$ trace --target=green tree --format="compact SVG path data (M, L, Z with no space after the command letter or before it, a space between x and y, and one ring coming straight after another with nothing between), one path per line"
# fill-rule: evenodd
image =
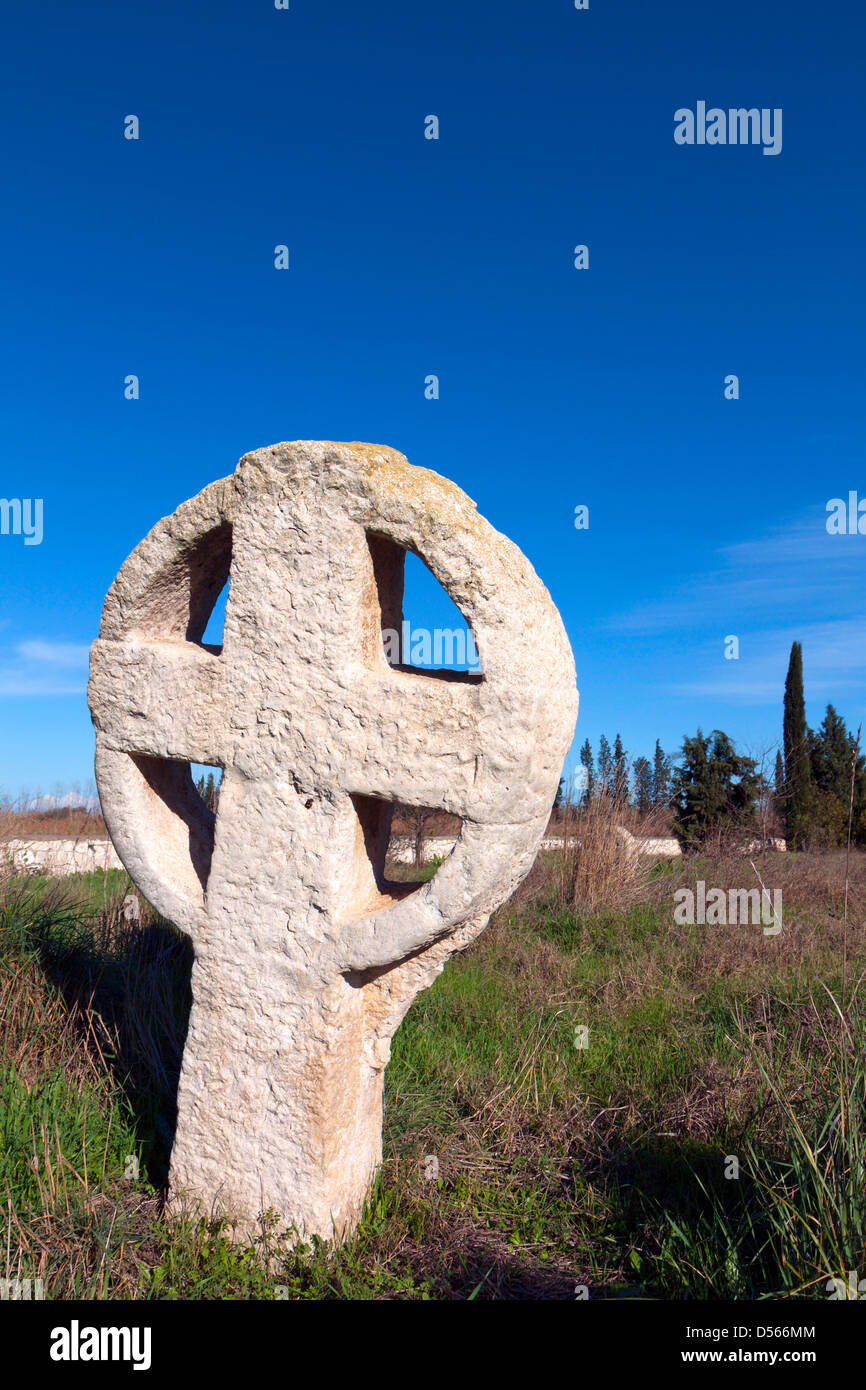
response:
M653 769L647 757L640 756L635 761L633 766L634 784L634 803L637 810L640 814L644 814L650 810L654 803Z
M832 704L828 704L822 724L811 740L811 772L814 785L821 790L829 791L843 803L847 803L850 791L851 767L851 747L844 719L836 712Z
M675 832L685 850L696 850L733 836L741 838L755 831L755 804L761 786L755 761L737 753L731 740L724 732L716 730L705 737L699 728L695 737L684 739L680 764L674 771L672 781L672 802L675 813Z
M815 839L823 846L841 845L847 838L853 774L854 824L858 824L866 793L866 761L860 753L857 738L847 730L844 720L829 703L821 726L811 737L811 773L813 785L813 800L812 829Z
M810 770L812 785L810 809L810 840L824 847L838 846L846 839L852 765L851 750L844 720L829 703L820 728L810 735Z
M807 842L810 831L810 820L813 809L813 793L809 734L807 730L803 678L802 648L800 642L793 642L791 650L784 694L783 737L785 781L787 792L786 814L787 838L791 847L800 848Z
M670 760L664 753L659 740L657 738L655 748L653 764L653 805L659 807L668 806L670 798Z
M613 758L613 790L615 798L619 801L628 801L628 770L627 757L620 734L616 733Z
M810 805L809 824L809 843L812 848L834 848L844 843L847 837L848 819L848 802L843 803L839 798L829 791L813 787Z
M585 774L582 800L585 805L591 800L595 787L595 775L593 754L590 742L587 737L580 751L580 761L583 766Z
M613 758L608 740L602 735L599 742L598 765L599 780L604 788L609 789L612 781L613 763Z

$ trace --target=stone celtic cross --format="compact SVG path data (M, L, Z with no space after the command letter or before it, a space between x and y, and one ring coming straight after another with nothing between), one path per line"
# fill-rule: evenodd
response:
M521 552L479 516L472 501L452 483L383 446L296 441L258 450L158 524L125 561L107 597L98 640L93 644L88 697L96 732L96 774L105 819L120 857L147 900L193 939L192 1005L180 1079L169 1192L176 1209L190 1200L252 1232L262 1211L274 1210L299 1233L341 1236L355 1223L380 1156L383 1078L393 1034L417 993L431 983L451 955L472 941L530 868L544 830L578 712L573 660L563 626L548 593ZM420 555L463 613L481 655L481 674L424 670L387 663L381 632L401 629L405 551ZM392 808L397 803L452 812L463 821L457 845L429 883L389 883L384 870ZM223 769L217 814L210 813L195 791L190 762ZM202 643L208 618L229 577L222 647Z

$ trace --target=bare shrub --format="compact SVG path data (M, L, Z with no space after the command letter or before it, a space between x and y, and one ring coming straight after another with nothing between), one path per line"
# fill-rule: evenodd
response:
M625 796L615 794L611 788L603 786L583 805L568 807L559 827L563 842L558 865L558 897L560 905L583 915L597 911L618 911L631 906L644 896L654 859L642 849L642 838L662 833L664 829L661 816L657 826L651 816L644 816L638 828L633 810Z

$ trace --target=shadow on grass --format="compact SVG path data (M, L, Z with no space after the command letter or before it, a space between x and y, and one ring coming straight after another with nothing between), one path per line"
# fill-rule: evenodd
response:
M146 924L126 922L116 909L94 914L92 902L83 901L74 886L57 887L37 879L25 879L8 885L0 911L0 937L7 952L34 957L48 982L58 991L82 1036L92 1034L111 1075L130 1110L141 1145L140 1158L148 1180L157 1189L165 1186L177 1115L177 1088L192 999L190 985L193 951L189 938L160 917Z
M779 1292L779 1269L773 1246L771 1225L760 1188L761 1174L753 1177L745 1160L692 1140L642 1141L602 1162L597 1173L611 1211L607 1234L618 1246L624 1281L598 1293L600 1297L629 1297L668 1300L751 1300Z

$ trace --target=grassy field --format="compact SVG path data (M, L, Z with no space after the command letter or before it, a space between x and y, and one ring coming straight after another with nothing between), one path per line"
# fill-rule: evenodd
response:
M667 861L645 873L627 905L575 907L574 876L560 854L542 856L525 884L468 952L450 962L435 986L416 1001L396 1037L386 1077L385 1160L358 1234L337 1250L320 1243L297 1250L270 1274L256 1249L238 1247L214 1224L166 1227L160 1205L173 1124L172 1102L189 1000L190 945L170 925L144 915L140 925L124 922L119 905L131 885L120 872L56 881L17 878L0 885L0 1183L4 1196L3 1277L40 1277L48 1298L554 1299L827 1297L826 1280L866 1274L866 1031L859 980L866 965L866 854L851 858L846 919L844 855L766 854L756 863L766 884L784 891L784 930L768 937L756 926L680 926L673 921L673 891L701 880L720 887L753 886L753 872L742 859Z

